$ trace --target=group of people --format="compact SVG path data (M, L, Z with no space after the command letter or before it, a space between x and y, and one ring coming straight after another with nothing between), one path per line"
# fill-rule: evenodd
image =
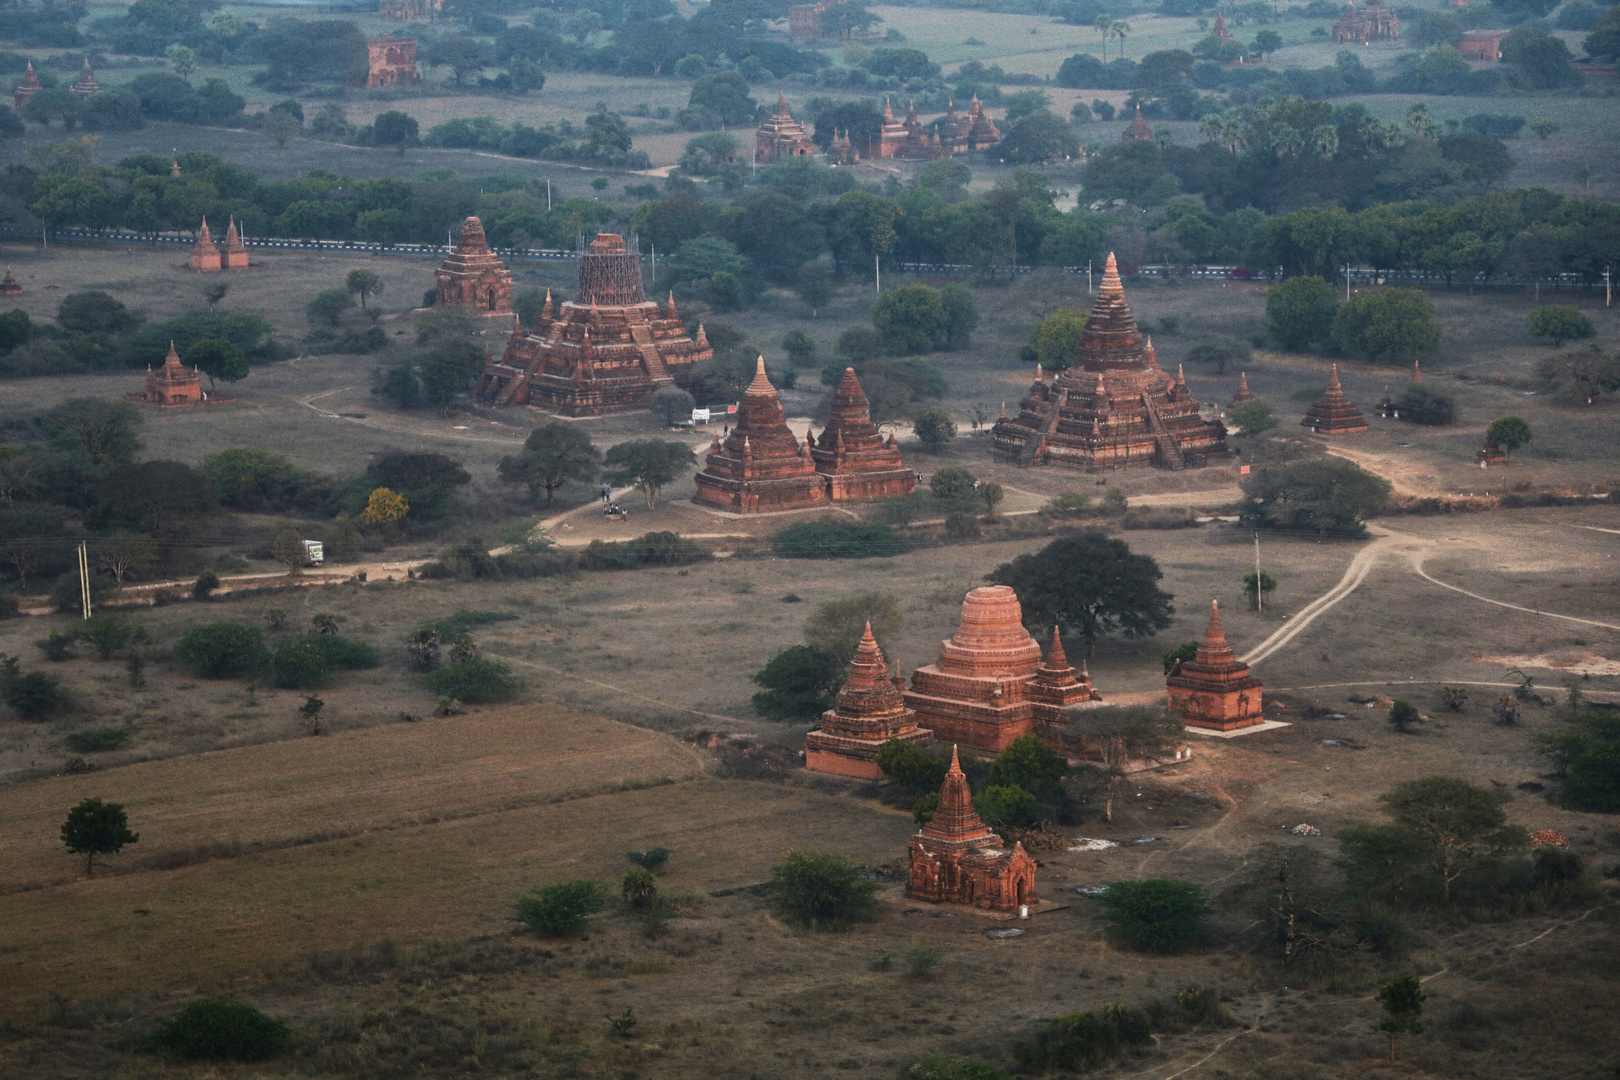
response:
M628 514L612 500L612 490L610 485L603 483L600 488L600 493L603 517L611 519L616 518L627 519Z

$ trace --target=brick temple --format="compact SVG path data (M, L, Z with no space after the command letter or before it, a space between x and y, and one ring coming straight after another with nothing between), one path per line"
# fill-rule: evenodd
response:
M918 727L915 712L906 707L902 696L904 677L889 675L889 668L868 623L849 667L846 682L835 698L835 707L823 714L820 728L807 734L805 741L806 769L871 780L882 780L882 773L875 761L879 748L890 739L919 743L932 742L932 732Z
M1378 0L1370 0L1366 7L1358 11L1352 0L1346 4L1345 13L1333 25L1334 44L1356 44L1365 45L1375 42L1395 42L1399 41L1400 23L1398 16Z
M194 368L189 370L184 367L172 341L163 366L154 371L149 364L147 372L145 394L138 399L148 404L166 408L201 404L204 400L199 372Z
M827 505L831 501L824 481L811 454L809 437L801 443L788 427L778 393L767 378L764 362L761 356L753 382L746 389L737 414L736 424L723 442L715 435L702 470L696 477L695 503L735 513L761 513Z
M83 62L79 79L71 88L71 92L83 99L101 91L99 84L95 77L88 55L85 55Z
M756 129L755 161L759 164L771 163L791 157L812 155L816 149L803 123L793 118L785 100L785 95L779 92L779 100L773 115Z
M476 215L464 219L462 232L454 250L435 271L437 286L435 306L464 308L484 316L511 316L511 274L489 248L481 221Z
M1125 142L1136 141L1154 141L1154 136L1152 131L1145 122L1142 115L1140 105L1137 105L1133 119L1122 134L1121 141Z
M812 444L811 455L816 470L824 479L831 502L870 501L912 494L916 484L916 474L904 465L893 435L885 439L870 418L870 406L853 368L846 368L835 392L829 424Z
M1249 667L1237 659L1225 636L1218 609L1218 601L1212 601L1211 617L1193 660L1177 662L1167 679L1168 708L1190 726L1220 731L1230 731L1259 724L1264 721L1262 705L1262 683L1250 675Z
M417 66L416 55L418 44L417 39L385 35L367 39L368 55L368 73L366 87L371 88L390 86L414 86L420 84L420 75Z
M1364 432L1368 430L1368 424L1365 418L1344 393L1337 374L1336 362L1332 367L1329 382L1323 397L1310 407L1300 426L1309 430L1313 433L1331 436Z
M22 294L23 288L16 280L9 265L3 278L0 282L0 295L13 296Z
M499 405L526 405L567 416L595 416L642 408L664 387L684 385L694 365L713 356L700 325L695 339L688 335L671 293L665 311L643 294L638 245L615 234L599 234L580 255L576 298L555 310L549 292L538 324L527 329L517 321L500 360L487 363L475 389L476 398Z
M952 762L941 789L938 806L929 822L909 842L909 869L906 895L914 899L938 903L958 903L996 911L1017 911L1020 906L1036 903L1034 888L1036 863L1017 842L1009 852L1000 836L987 827L972 806L970 789L954 748Z
M1246 379L1246 372L1240 374L1240 386L1231 399L1231 404L1236 405L1248 401L1255 400L1255 396L1250 389Z
M1040 368L1016 418L999 420L992 429L992 456L1022 466L1050 464L1092 472L1149 466L1177 470L1227 458L1226 428L1218 419L1205 421L1198 402L1181 380L1168 376L1159 366L1150 338L1143 337L1126 302L1114 255L1110 252L1097 297L1081 337L1078 362L1048 384Z
M1043 662L1040 648L1022 624L1022 611L1014 590L1006 586L984 586L970 591L964 600L959 625L952 637L943 642L936 663L915 669L904 703L916 712L918 724L934 732L935 739L959 743L993 756L1021 736L1033 734L1062 752L1070 753L1063 736L1074 711L1099 707L1102 700L1092 687L1089 674L1069 666L1056 630L1048 658Z
M30 58L27 62L25 73L22 81L14 92L14 106L17 112L21 112L25 110L31 97L42 88Z
M223 256L218 246L213 240L206 218L204 216L189 256L189 265L192 270L198 272L215 272L223 269Z

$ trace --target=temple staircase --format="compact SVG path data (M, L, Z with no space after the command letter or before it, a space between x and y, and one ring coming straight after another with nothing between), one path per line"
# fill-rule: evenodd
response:
M510 404L525 380L522 374L507 375L503 373L499 378L503 381L495 400L497 406Z
M1181 470L1186 468L1185 460L1178 445L1165 426L1148 391L1144 390L1141 395L1152 430L1159 447L1161 457L1167 467L1173 470Z
M632 337L643 359L644 365L651 382L660 386L671 385L673 380L663 362L654 342L651 327L634 323L630 328Z
M1062 408L1066 403L1068 391L1065 387L1060 389L1040 430L1028 438L1020 450L1016 463L1018 467L1028 467L1034 464L1045 445L1048 437L1056 428L1059 422Z

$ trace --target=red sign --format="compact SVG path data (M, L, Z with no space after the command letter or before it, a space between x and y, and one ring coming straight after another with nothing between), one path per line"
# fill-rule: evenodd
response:
M1246 475L1250 474L1250 466L1246 465L1240 467L1240 475Z
M738 407L736 404L731 404L727 406L727 416L736 414Z

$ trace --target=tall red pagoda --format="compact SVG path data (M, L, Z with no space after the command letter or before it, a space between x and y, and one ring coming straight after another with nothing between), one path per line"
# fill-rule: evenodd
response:
M461 235L454 250L435 271L436 289L435 306L465 308L484 316L508 316L512 314L511 299L512 275L490 248L480 218L470 215L464 221Z
M1331 436L1364 432L1368 430L1368 424L1364 417L1344 393L1339 380L1336 363L1332 365L1330 380L1323 397L1310 407L1300 426L1318 434Z
M1263 723L1262 683L1250 675L1248 666L1237 659L1225 636L1218 609L1218 601L1212 601L1211 617L1193 660L1177 662L1167 680L1169 710L1179 715L1186 725L1220 731L1229 731Z
M1036 863L1017 842L1009 852L1000 836L989 829L972 806L970 790L954 747L952 761L941 789L938 806L929 822L910 840L907 896L923 901L967 904L988 910L1013 911L1037 901L1034 892Z
M871 420L869 404L853 368L846 368L834 395L830 422L812 446L811 455L817 471L825 481L831 502L868 501L911 494L916 486L916 474L903 464L899 450L892 435L885 439Z
M872 780L883 779L875 760L879 748L890 739L919 743L932 741L932 732L918 727L915 712L905 706L901 690L903 678L890 678L888 665L874 637L869 622L849 667L846 682L836 697L835 708L823 713L820 729L810 732L805 739L806 769Z
M696 477L695 503L735 513L759 513L811 507L830 502L825 484L811 455L808 436L802 443L790 430L777 392L767 378L763 357L759 358L755 377L746 390L738 411L736 425L723 443L715 435L703 469Z

